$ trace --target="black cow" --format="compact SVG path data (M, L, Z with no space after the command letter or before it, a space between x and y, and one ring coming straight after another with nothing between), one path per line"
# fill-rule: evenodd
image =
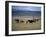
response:
M19 19L15 19L16 22L19 23Z
M28 20L29 24L30 23L36 22L33 20Z
M39 19L35 19L33 20L28 20L29 23L33 23L34 22L39 21Z

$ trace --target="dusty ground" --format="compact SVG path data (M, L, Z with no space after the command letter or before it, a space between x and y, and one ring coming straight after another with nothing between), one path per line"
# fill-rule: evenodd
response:
M41 29L41 20L38 21L33 23L26 23L28 24L24 23L16 23L13 19L12 26L12 31L16 31L27 30L37 30Z

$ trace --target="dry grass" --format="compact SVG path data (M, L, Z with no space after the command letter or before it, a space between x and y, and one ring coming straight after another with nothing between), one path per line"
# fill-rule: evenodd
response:
M16 31L27 30L37 30L41 29L41 20L37 21L38 22L29 23L25 24L27 23L16 23L13 19L12 26L12 31Z

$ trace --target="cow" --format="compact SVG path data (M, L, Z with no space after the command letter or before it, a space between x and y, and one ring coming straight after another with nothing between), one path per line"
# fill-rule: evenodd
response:
M22 20L19 22L23 23L25 21Z
M30 23L36 22L33 20L28 20L29 24Z
M15 19L16 22L19 23L19 19Z

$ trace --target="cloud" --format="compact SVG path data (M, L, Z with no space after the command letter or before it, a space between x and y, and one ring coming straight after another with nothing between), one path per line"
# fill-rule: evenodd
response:
M37 7L31 6L12 6L12 9L15 11L41 11L41 7Z

